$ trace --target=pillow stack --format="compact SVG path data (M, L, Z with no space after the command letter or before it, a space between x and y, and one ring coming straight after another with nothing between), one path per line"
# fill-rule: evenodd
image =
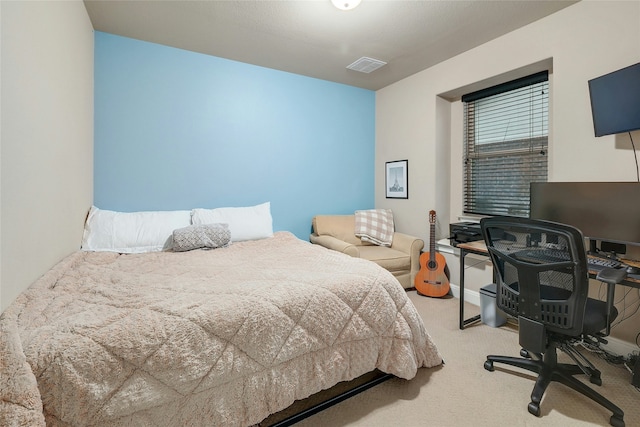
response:
M272 221L270 210L270 201L259 205L248 207L234 207L211 209L196 209L190 210L134 212L129 213L104 210L92 206L85 224L82 243L82 251L106 251L122 253L135 253L154 252L166 250L184 251L202 248L217 248L224 247L233 242L262 239L273 236Z

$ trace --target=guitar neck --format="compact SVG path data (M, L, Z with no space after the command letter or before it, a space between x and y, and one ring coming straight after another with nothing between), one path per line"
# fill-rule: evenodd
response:
M431 224L430 227L430 258L432 261L435 260L435 224Z

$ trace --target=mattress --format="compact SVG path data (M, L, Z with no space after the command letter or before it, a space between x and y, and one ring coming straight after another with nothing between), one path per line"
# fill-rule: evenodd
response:
M369 261L351 257L304 241L287 232L276 232L272 238L236 243L222 249L136 254L79 251L68 256L20 295L0 317L0 424L69 426L190 425L249 426L305 397L376 369L411 380L419 368L440 365L443 359L404 290L390 273Z

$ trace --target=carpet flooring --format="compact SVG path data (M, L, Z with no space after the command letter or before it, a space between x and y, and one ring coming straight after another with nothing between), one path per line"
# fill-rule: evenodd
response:
M482 368L487 354L519 356L517 329L511 323L496 329L480 323L473 324L460 331L458 327L458 300L454 298L433 299L417 295L414 290L407 293L423 318L428 331L433 338L445 361L445 365L429 369L420 369L416 377L409 381L393 378L298 423L295 427L346 426L387 427L392 426L608 426L611 413L574 390L555 382L548 387L541 404L541 417L532 416L527 410L535 379L534 374L520 369L497 364L494 373ZM632 375L622 364L612 364L584 349L583 354L602 371L602 386L592 386L624 411L626 427L640 426L640 392L630 383ZM479 313L479 307L469 305L464 308L467 316ZM560 362L571 362L566 354L560 353Z

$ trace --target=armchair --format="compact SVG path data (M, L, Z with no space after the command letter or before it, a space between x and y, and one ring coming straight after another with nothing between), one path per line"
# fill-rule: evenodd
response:
M557 381L581 393L613 413L608 422L615 427L624 427L623 410L574 376L584 373L592 384L601 385L600 372L573 345L589 336L596 337L608 332L611 323L618 314L609 297L607 301L596 300L588 297L589 282L584 239L581 232L575 228L567 225L521 218L506 218L494 217L481 220L481 227L494 268L497 281L497 306L508 314L518 318L520 354L523 358L488 355L483 368L493 372L495 362L502 363L532 371L538 374L527 410L535 416L540 416L540 404L544 393L550 382ZM624 270L605 269L597 277L611 287L626 276ZM567 354L576 364L558 363L557 348Z
M405 289L413 288L415 275L420 270L420 252L424 246L424 240L403 233L395 232L393 236L393 242L391 247L380 246L365 242L355 235L355 215L318 215L312 218L312 233L310 237L310 242L355 257L363 258L374 262L391 272Z

